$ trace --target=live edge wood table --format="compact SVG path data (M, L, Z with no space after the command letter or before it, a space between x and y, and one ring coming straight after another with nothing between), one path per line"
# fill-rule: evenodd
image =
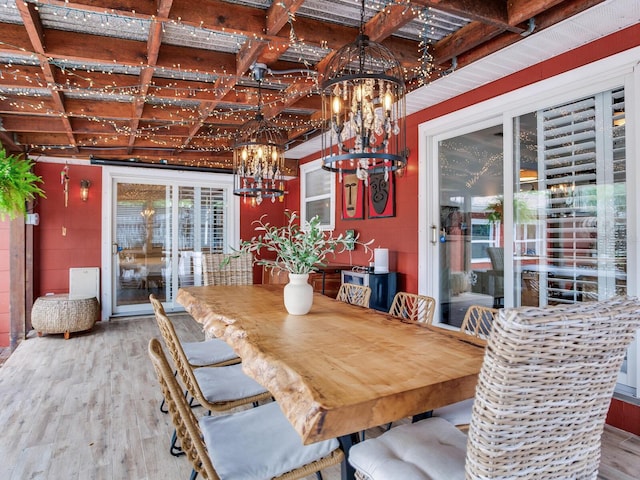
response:
M270 391L305 444L338 436L346 456L357 432L473 397L484 352L482 346L455 332L405 322L375 311L350 305L316 293L311 312L303 316L288 315L283 305L282 286L270 285L247 286L212 286L179 288L177 300L208 331L231 345L241 358L244 371ZM341 470L343 479L353 478L354 471L345 460Z

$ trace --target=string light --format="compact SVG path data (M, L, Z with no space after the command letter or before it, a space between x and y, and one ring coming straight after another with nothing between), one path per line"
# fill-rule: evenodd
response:
M181 145L184 150L218 153L230 152L230 143L237 129L230 127L221 129L209 124L218 122L239 125L245 122L249 111L241 104L223 105L219 103L203 119L200 110L203 103L227 94L232 87L237 98L248 95L253 86L243 84L244 79L222 67L208 66L205 70L175 65L160 65L117 61L109 62L71 61L30 51L22 47L0 42L9 48L0 54L0 78L22 81L22 87L0 87L0 99L9 100L9 106L22 112L44 114L65 119L72 118L98 124L110 133L87 139L78 134L78 146L105 144L118 141L119 136L135 136L170 151L184 136L170 136L172 129L202 123L202 128L188 140L199 145ZM289 42L273 41L273 37L222 27L208 28L206 21L189 22L179 18L161 18L143 13L84 5L75 6L67 0L25 0L35 6L47 29L51 22L74 24L77 31L93 34L99 25L103 34L115 37L147 41L152 23L160 23L165 37L175 34L192 38L199 45L224 42L230 53L237 53L248 39L264 43L270 51L277 51L283 61L299 62L309 69L332 51L326 40L316 44L307 43L294 31L295 14L288 15L290 34ZM437 36L449 33L469 21L421 6L414 6L409 0L374 0L366 5L369 10L390 11L391 6L404 5L407 13L417 17L408 24L409 29L420 29L421 47L420 65L403 71L410 82L424 82L424 74L432 61L425 46L437 40ZM131 122L98 117L85 111L76 103L69 102L63 113L51 103L51 91L60 92L70 99L126 103L141 100L147 107L162 113L157 121L140 118L135 129L131 129ZM319 93L316 77L313 84L296 83L305 76L296 72L264 81L264 107L278 109L298 98L315 96ZM279 127L296 131L321 129L322 120L311 117L304 111L289 114L286 110L273 119ZM64 76L63 81L49 84L41 73L24 68L38 66L45 61ZM62 150L76 148L72 145L31 145L40 150ZM153 69L153 79L141 86L139 77L143 69ZM3 7L19 21L21 17L15 4L7 1ZM115 77L113 81L98 80L94 73ZM122 84L122 76L132 76L130 85ZM197 85L180 85L180 81L197 82ZM166 132L166 136L154 134ZM440 25L444 21L451 25Z

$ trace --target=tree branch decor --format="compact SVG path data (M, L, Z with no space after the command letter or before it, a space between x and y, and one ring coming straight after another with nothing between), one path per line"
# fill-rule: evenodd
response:
M299 225L297 213L286 210L285 214L288 220L286 225L278 227L265 222L265 215L253 222L258 235L247 241L242 242L239 249L235 251L238 255L249 252L259 254L264 249L277 255L274 260L262 258L255 259L255 263L263 266L287 271L294 274L307 274L317 270L320 266L326 266L326 259L329 254L339 253L353 248L355 243L364 246L365 251L370 251L369 245L374 241L372 240L366 243L359 242L356 238L342 234L334 237L332 232L322 231L320 224L320 219L317 215L307 222L303 222L303 226Z

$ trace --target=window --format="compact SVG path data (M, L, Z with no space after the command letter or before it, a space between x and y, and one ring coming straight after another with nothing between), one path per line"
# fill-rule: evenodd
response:
M335 229L335 179L332 173L322 169L322 165L321 160L317 160L300 166L300 172L301 179L300 210L301 218L307 221L317 215L321 220L322 229L331 230Z

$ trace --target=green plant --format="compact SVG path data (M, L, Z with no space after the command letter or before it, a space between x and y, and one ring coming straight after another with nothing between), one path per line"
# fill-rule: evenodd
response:
M6 215L13 220L18 214L26 215L26 202L34 199L36 196L45 197L44 191L39 188L37 184L42 182L42 178L36 175L31 171L34 164L30 159L22 159L15 155L7 155L6 151L0 144L0 219L4 220Z
M519 198L514 198L514 220L518 223L527 223L535 220L535 214L525 199ZM497 199L488 205L486 209L487 213L487 219L493 223L500 222L503 220L504 208L504 201L503 197L497 197Z
M315 271L320 266L324 266L327 255L342 252L357 243L364 246L366 251L370 250L368 246L374 241L372 240L366 243L358 242L357 237L347 236L341 234L336 237L330 232L322 231L320 218L316 216L302 226L298 222L298 216L295 212L285 211L287 219L287 224L283 226L274 226L264 221L265 215L253 222L256 226L255 231L260 233L247 241L242 242L239 249L235 250L238 254L250 252L258 254L264 249L277 255L275 259L258 258L255 263L271 268L285 270L294 274L305 274Z

